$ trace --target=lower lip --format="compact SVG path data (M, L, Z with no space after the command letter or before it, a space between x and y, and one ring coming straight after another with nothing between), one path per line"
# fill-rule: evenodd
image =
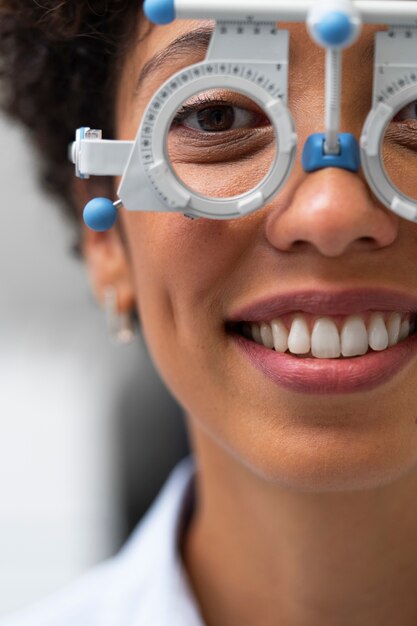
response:
M417 334L412 335L395 346L381 352L371 351L365 355L352 358L336 359L299 358L288 353L279 353L236 334L230 336L241 353L258 369L274 382L293 392L313 394L336 394L369 391L390 381L409 364L417 354Z

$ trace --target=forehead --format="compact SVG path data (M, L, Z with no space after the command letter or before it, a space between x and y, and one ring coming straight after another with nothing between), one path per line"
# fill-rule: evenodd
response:
M204 59L211 34L216 22L212 20L177 20L167 26L155 26L146 21L139 24L138 34L127 60L124 73L129 85L130 93L140 99L148 99L158 86L181 68ZM320 83L323 77L321 66L324 52L308 36L305 23L279 23L279 27L290 31L290 66L304 73L314 74L320 70ZM352 48L346 51L347 71L349 71L349 64L356 68L372 64L375 32L386 29L384 25L378 26L365 25L359 40Z
M146 19L139 24L138 43L142 48L143 56L148 57L162 51L176 40L186 34L199 29L213 30L215 26L215 20L176 20L170 24L163 26L157 26L149 23Z
M133 87L141 91L147 88L149 83L162 82L165 74L165 79L176 69L204 59L211 33L215 26L215 22L211 20L177 20L167 26L155 26L144 19L139 25L138 34L136 40L133 44L125 66L125 74Z

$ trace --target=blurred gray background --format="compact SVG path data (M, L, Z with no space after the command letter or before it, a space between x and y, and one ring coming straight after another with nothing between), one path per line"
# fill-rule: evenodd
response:
M172 467L189 451L180 409L162 385L150 361L141 337L128 347L114 348L108 340L104 315L93 299L83 264L71 254L72 231L62 216L55 200L42 193L37 185L34 164L36 158L23 131L0 116L0 176L3 200L0 215L0 511L0 615L32 603L70 582L94 564L115 553L154 498Z

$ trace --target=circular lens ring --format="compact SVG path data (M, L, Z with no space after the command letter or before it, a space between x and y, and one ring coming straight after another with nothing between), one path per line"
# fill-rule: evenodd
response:
M365 122L361 138L361 154L362 166L369 185L376 196L385 206L401 217L411 221L417 221L417 202L403 193L393 184L388 175L384 165L382 154L384 139L387 127L398 112L417 98L417 85L413 85L402 90L386 100L379 102L369 114Z
M295 158L297 139L292 118L279 96L279 89L268 76L253 70L253 66L247 66L241 63L211 62L206 61L187 68L172 76L159 90L154 96L145 113L139 134L139 142L143 166L151 185L158 195L171 210L182 210L189 215L219 219L230 219L249 214L263 206L277 193L291 173ZM180 181L173 169L167 153L167 137L174 116L184 102L197 93L205 90L222 88L239 92L253 101L263 110L272 123L279 145L274 161L266 176L254 188L243 194L229 198L209 198L194 192Z

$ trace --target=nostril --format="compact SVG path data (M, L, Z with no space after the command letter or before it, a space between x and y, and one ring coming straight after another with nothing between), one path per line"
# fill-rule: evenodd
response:
M303 240L297 240L293 242L292 247L293 251L295 248L297 251L301 251L306 248L309 244L307 241Z

